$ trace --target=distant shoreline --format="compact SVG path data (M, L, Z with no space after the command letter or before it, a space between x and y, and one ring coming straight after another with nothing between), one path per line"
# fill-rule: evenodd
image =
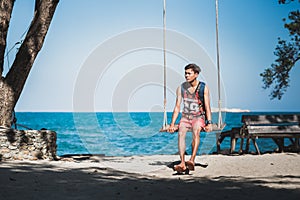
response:
M246 109L232 108L223 108L222 107L221 112L232 112L236 113L243 112L252 112L250 110ZM219 111L218 108L212 108L212 110L211 108L212 112L218 112Z

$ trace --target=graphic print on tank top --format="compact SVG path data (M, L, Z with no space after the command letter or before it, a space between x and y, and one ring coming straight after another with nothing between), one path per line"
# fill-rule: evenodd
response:
M200 81L195 90L195 92L191 93L190 92L188 89L188 83L186 82L182 84L181 88L183 101L183 105L184 105L182 113L183 115L194 116L199 116L204 115L203 105L200 99L199 94L199 89Z

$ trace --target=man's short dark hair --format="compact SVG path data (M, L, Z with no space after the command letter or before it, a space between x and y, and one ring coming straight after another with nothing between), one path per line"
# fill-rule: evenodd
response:
M200 67L197 65L193 63L189 64L185 66L185 70L190 69L191 69L195 72L193 73L198 73L198 75L201 71Z

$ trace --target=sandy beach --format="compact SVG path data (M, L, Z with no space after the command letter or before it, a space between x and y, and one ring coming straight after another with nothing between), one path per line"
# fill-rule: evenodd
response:
M175 155L164 155L117 157L79 155L62 159L58 161L48 161L44 160L34 161L0 161L0 183L1 191L0 200L13 199L135 199L250 199L300 199L300 154L290 153L280 154L247 155L232 156L222 155L203 155L197 157L195 170L186 175L180 175L173 171L172 166L179 162L179 157Z

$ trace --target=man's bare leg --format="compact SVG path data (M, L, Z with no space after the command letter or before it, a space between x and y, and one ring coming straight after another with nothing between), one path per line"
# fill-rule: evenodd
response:
M194 169L195 161L195 160L197 153L200 142L200 134L201 128L194 128L192 132L193 136L192 145L192 154L189 160L192 164L194 166L190 166L190 168Z
M186 169L185 160L186 142L186 138L187 128L180 128L178 134L178 148L180 156L181 163L179 164L182 168L183 169L185 170Z

